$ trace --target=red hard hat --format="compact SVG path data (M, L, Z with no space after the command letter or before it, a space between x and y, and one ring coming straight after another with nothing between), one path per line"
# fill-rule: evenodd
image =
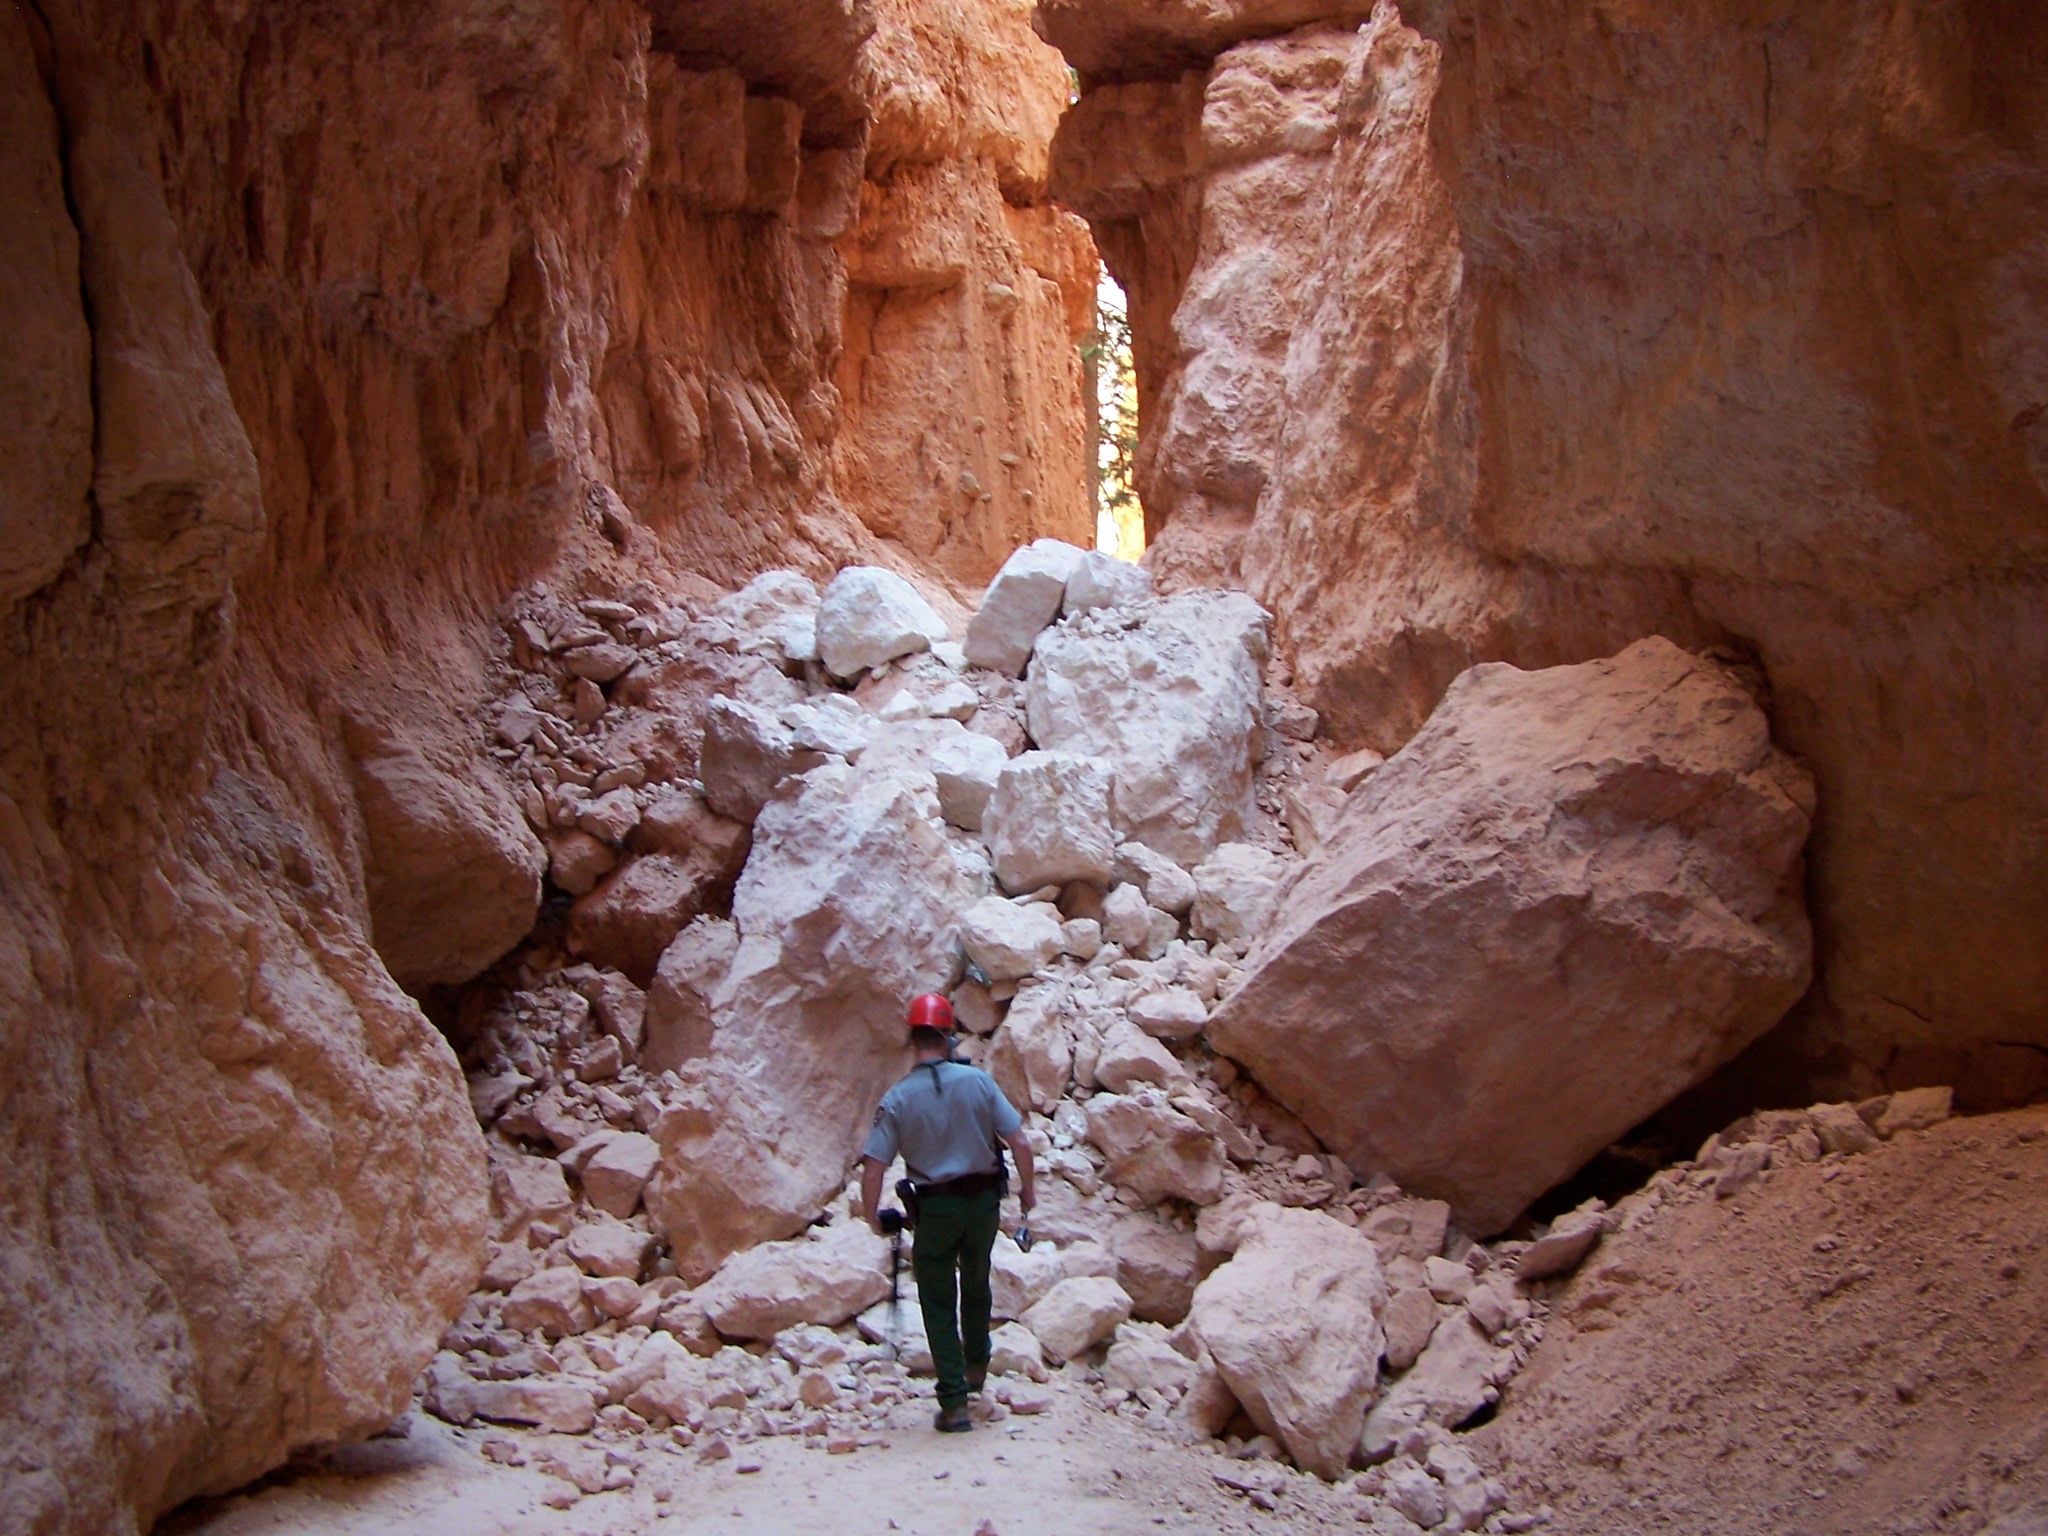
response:
M954 1031L955 1023L953 1011L948 999L936 993L927 993L913 999L908 1009L908 1026L913 1027L928 1027L948 1032Z

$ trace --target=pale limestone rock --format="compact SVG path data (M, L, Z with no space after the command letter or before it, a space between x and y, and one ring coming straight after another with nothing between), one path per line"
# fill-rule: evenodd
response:
M778 570L761 573L744 587L715 602L700 625L705 638L713 645L729 634L733 647L742 654L756 654L791 662L811 661L818 658L817 622L820 600L816 585L796 571Z
M1100 952L1104 939L1101 924L1094 919L1078 918L1061 923L1062 951L1067 955L1084 962L1094 959Z
M1841 1103L1813 1105L1808 1112L1812 1119L1814 1129L1824 1150L1845 1155L1853 1155L1870 1150L1879 1145L1878 1138L1851 1104Z
M1240 953L1248 952L1269 921L1278 894L1289 869L1288 862L1272 852L1250 844L1232 843L1224 844L1192 873L1198 893L1190 924L1195 935L1214 943L1228 944Z
M796 1324L811 1323L834 1327L854 1317L888 1295L889 1243L873 1234L864 1223L842 1221L813 1236L762 1245L732 1257L695 1293L712 1323L726 1338L767 1339Z
M1498 1388L1513 1375L1514 1355L1506 1348L1496 1348L1461 1309L1441 1321L1416 1364L1383 1394L1367 1415L1359 1444L1366 1461L1383 1460L1405 1431L1426 1421L1453 1428L1498 1398Z
M1395 1372L1405 1371L1419 1358L1437 1327L1440 1316L1438 1306L1430 1291L1422 1287L1412 1286L1395 1291L1382 1316L1385 1336L1385 1353L1388 1366Z
M1250 814L1261 666L1265 653L1265 613L1241 593L1187 593L1152 606L1136 630L1099 622L1097 615L1080 615L1042 636L1029 669L1027 705L1032 738L1044 749L1085 754L1105 761L1114 776L1114 813L1118 832L1184 864L1195 864L1243 829Z
M1437 1255L1423 1260L1424 1283L1429 1292L1437 1301L1449 1304L1462 1304L1472 1293L1475 1278L1471 1270L1463 1264Z
M1005 761L982 820L998 879L1006 889L1018 893L1081 880L1105 887L1114 876L1115 837L1111 824L1111 775L1105 763L1069 752L1032 751Z
M1044 1364L1042 1347L1034 1334L1019 1322L1006 1321L992 1328L990 1336L991 1352L988 1370L992 1376L1019 1375L1034 1381L1045 1381L1049 1374Z
M1049 1114L1060 1101L1070 1080L1073 1061L1073 1038L1063 1012L1066 988L1058 984L1031 986L1019 992L992 1039L986 1067L1015 1108Z
M570 909L568 948L599 966L619 970L637 982L651 982L662 955L683 928L718 903L730 884L731 872L706 860L656 853L631 857Z
M507 1381L475 1381L464 1372L459 1357L444 1350L431 1361L424 1379L425 1408L437 1417L454 1424L467 1425L479 1419L532 1426L555 1433L583 1434L595 1424L597 1396L593 1385L559 1376L525 1378Z
M658 1073L711 1053L715 1027L712 1001L729 974L739 946L739 933L730 919L699 917L675 937L663 954L647 994L642 1062L645 1071Z
M826 693L809 702L788 705L778 712L777 719L790 730L792 743L798 752L812 752L857 761L880 729L880 722L846 694Z
M608 1217L580 1224L570 1235L565 1245L567 1253L585 1273L593 1277L618 1277L637 1281L654 1247L653 1236Z
M794 730L774 711L738 698L714 698L704 707L704 740L699 756L699 774L706 800L714 811L743 823L753 822L781 779L806 772L823 761L823 753L798 747Z
M621 1219L632 1216L639 1206L643 1190L659 1160L659 1147L649 1136L636 1132L625 1132L609 1140L584 1165L581 1177L586 1199L598 1209Z
M1177 1041L1190 1040L1200 1034L1208 1022L1208 1011L1197 994L1188 988L1173 986L1138 997L1129 1004L1127 1011L1130 1021L1146 1034L1158 1039Z
M1101 1046L1093 1067L1093 1073L1099 1085L1113 1093L1122 1094L1139 1085L1148 1084L1164 1088L1184 1082L1187 1075L1178 1061L1159 1042L1120 1017L1103 1033Z
M1442 1252L1448 1228L1450 1209L1446 1202L1404 1199L1374 1208L1361 1222L1360 1229L1375 1245L1383 1263L1398 1257L1407 1257L1419 1263Z
M927 764L937 784L941 813L950 824L974 833L983 830L986 810L1002 772L1009 759L1001 745L989 737L960 728L945 738L932 752Z
M1446 1510L1443 1487L1422 1466L1408 1462L1388 1467L1383 1485L1385 1501L1404 1518L1424 1530L1432 1529L1444 1520Z
M1532 1281L1566 1274L1577 1268L1600 1240L1606 1228L1606 1218L1599 1209L1582 1208L1559 1219L1547 1234L1524 1250L1517 1261L1516 1274L1519 1279Z
M843 568L824 590L815 623L818 651L827 670L835 677L849 680L900 656L927 649L949 637L946 625L911 584L893 573L877 567Z
M1088 1140L1104 1153L1110 1178L1149 1204L1167 1198L1183 1199L1200 1206L1220 1200L1227 1163L1218 1141L1152 1089L1142 1089L1132 1094L1099 1093L1086 1104Z
M1151 910L1140 888L1131 884L1120 884L1108 892L1102 903L1102 926L1105 939L1121 948L1128 954L1136 953L1149 943Z
M1038 635L1059 616L1069 578L1087 558L1082 550L1057 540L1040 539L1013 552L985 591L981 605L969 625L964 644L968 664L1015 678L1022 675Z
M1257 1205L1245 1218L1245 1232L1233 1257L1196 1288L1189 1325L1205 1346L1230 1390L1260 1429L1279 1440L1298 1465L1329 1480L1344 1473L1358 1440L1376 1386L1382 1346L1380 1315L1388 1300L1377 1257L1364 1237L1327 1216L1268 1204Z
M954 991L951 998L957 1028L970 1035L984 1037L992 1034L1002 1018L1002 1010L994 1001L988 987L974 981L963 981Z
M1344 794L1349 795L1386 761L1384 755L1371 749L1362 749L1332 760L1324 770L1325 782Z
M1771 747L1765 717L1728 674L1654 638L1605 661L1532 673L1493 664L1463 674L1423 731L1352 796L1331 839L1297 876L1239 986L1211 1019L1208 1037L1353 1167L1387 1172L1405 1186L1449 1201L1469 1231L1495 1232L1535 1196L1766 1030L1805 988L1811 967L1799 859L1809 822L1811 779Z
M1116 1281L1106 1276L1083 1276L1060 1280L1018 1319L1036 1337L1047 1354L1058 1360L1072 1360L1109 1336L1131 1316L1131 1300Z
M1118 881L1136 885L1149 905L1177 916L1187 914L1197 900L1198 890L1192 875L1171 859L1140 842L1125 842L1118 846L1116 876Z
M534 1222L550 1222L572 1210L574 1202L559 1163L551 1158L534 1157L492 1148L490 1154L491 1205L495 1231L501 1239L520 1238Z
M541 1331L552 1338L582 1333L594 1325L595 1315L584 1295L582 1271L570 1265L556 1265L538 1271L516 1284L507 1296L501 1314L506 1326L521 1332Z
M966 895L928 775L886 773L828 763L806 775L799 792L774 801L756 822L753 850L733 899L739 947L713 998L712 1054L684 1064L651 1130L665 1154L644 1198L653 1225L672 1242L680 1275L699 1280L739 1248L800 1232L842 1185L849 1151L858 1145L881 1094L902 1071L903 1009L908 997L951 988L960 964L959 917Z
M1185 1320L1199 1276L1198 1253L1193 1235L1149 1214L1135 1213L1119 1218L1106 1239L1114 1256L1116 1278L1132 1298L1134 1318L1173 1327Z
M1061 612L1070 615L1098 608L1118 608L1136 604L1150 596L1153 584L1151 572L1141 565L1121 560L1101 551L1087 551L1067 579Z
M1057 1283L1068 1276L1062 1251L1050 1242L1037 1242L1029 1253L1020 1250L1006 1233L999 1233L991 1253L991 1280L992 1316L1004 1319L1018 1319Z
M1167 1342L1164 1328L1142 1323L1126 1323L1118 1327L1101 1368L1104 1385L1134 1394L1143 1389L1180 1394L1193 1384L1196 1363Z
M992 981L1017 981L1049 964L1061 952L1062 938L1061 925L1034 907L1020 906L997 895L978 900L961 915L960 934L968 958Z

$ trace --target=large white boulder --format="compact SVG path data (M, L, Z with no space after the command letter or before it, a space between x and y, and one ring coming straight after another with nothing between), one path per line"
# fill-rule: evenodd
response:
M1111 774L1105 762L1068 752L1030 751L1007 761L1001 769L981 823L1000 883L1018 893L1079 881L1105 887L1113 879L1117 843L1111 822Z
M717 1331L727 1339L766 1339L798 1324L841 1325L888 1295L890 1246L861 1222L841 1221L814 1236L765 1244L732 1257L694 1294Z
M715 1026L713 999L729 975L739 944L738 932L731 920L702 916L683 929L662 953L646 1002L640 1063L645 1071L655 1075L711 1053Z
M1253 769L1260 730L1260 673L1266 653L1265 612L1240 592L1189 592L1151 606L1134 630L1105 613L1082 613L1041 637L1029 669L1027 708L1032 738L1043 748L1100 757L1114 772L1114 816L1120 832L1187 866L1201 862L1217 845L1239 835L1251 814Z
M1122 607L1136 603L1149 596L1153 585L1152 574L1145 567L1116 558L1100 551L1088 551L1075 566L1066 583L1062 611L1069 615L1097 608Z
M1356 1447L1376 1385L1382 1346L1380 1315L1388 1297L1373 1245L1354 1230L1320 1213L1261 1203L1246 1215L1236 1254L1197 1287L1188 1321L1234 1396L1261 1430L1277 1439L1301 1467L1329 1480L1343 1474Z
M1328 839L1296 877L1238 987L1210 1019L1208 1036L1360 1174L1387 1172L1406 1188L1449 1201L1467 1231L1497 1232L1534 1198L1771 1028L1805 989L1811 972L1801 856L1813 803L1810 776L1771 746L1766 718L1733 676L1654 637L1609 660L1530 673L1500 664L1475 667L1457 679L1422 732L1353 793Z
M1086 558L1083 550L1055 539L1040 539L1013 552L987 588L980 607L969 624L965 640L965 654L969 666L989 669L1010 677L1022 676L1038 635L1059 616L1070 577Z
M1193 877L1179 865L1142 843L1126 842L1118 847L1116 879L1137 887L1146 902L1153 907L1177 916L1188 913L1199 895Z
M733 904L739 942L713 998L710 1054L682 1064L680 1088L666 1089L652 1132L664 1156L643 1197L651 1219L673 1245L678 1272L694 1282L739 1248L799 1232L842 1184L849 1150L857 1145L884 1090L903 1070L903 1006L912 995L949 989L959 970L959 915L967 896L928 775L872 773L832 762L807 774L800 793L780 797L763 810Z
M1057 1106L1069 1083L1074 1057L1073 1035L1062 1011L1067 989L1058 983L1033 986L1020 991L991 1040L986 1068L1015 1108L1049 1114Z
M1170 1088L1182 1082L1186 1075L1179 1063L1164 1047L1123 1018L1117 1018L1104 1033L1094 1068L1096 1081L1111 1093L1122 1094L1142 1084Z
M1171 1197L1200 1205L1213 1204L1222 1197L1228 1162L1217 1139L1172 1105L1157 1090L1145 1088L1131 1094L1097 1093L1086 1105L1087 1139L1105 1155L1109 1177L1150 1205Z
M849 567L840 571L824 591L816 619L817 646L825 667L833 676L848 680L903 655L927 649L949 637L945 623L910 583L892 572L876 567Z
M798 746L795 730L774 711L737 698L721 697L710 700L703 711L704 736L699 756L699 773L706 802L718 813L742 822L752 822L783 778L808 771L824 760L822 752Z
M1059 1360L1072 1360L1113 1334L1131 1315L1132 1301L1115 1279L1104 1276L1083 1276L1060 1280L1019 1319L1037 1338L1047 1354Z
M746 586L716 602L696 628L696 636L714 645L727 644L742 654L764 655L779 661L801 662L818 659L816 624L821 599L814 582L794 571L776 570L757 575Z
M1225 943L1243 954L1266 927L1290 865L1286 860L1264 848L1244 843L1225 843L1192 873L1197 892L1191 924L1194 934L1213 943Z
M631 1217L639 1206L645 1185L659 1162L659 1148L651 1138L638 1132L625 1132L612 1137L589 1158L581 1171L584 1194L593 1207L622 1219Z
M970 832L982 832L987 808L1003 770L1010 759L1003 746L991 737L962 728L934 747L927 764L936 782L941 812L948 822Z
M966 955L992 982L1019 980L1046 966L1061 953L1063 939L1060 921L1041 907L1019 905L999 896L988 896L969 906L961 917L960 934Z

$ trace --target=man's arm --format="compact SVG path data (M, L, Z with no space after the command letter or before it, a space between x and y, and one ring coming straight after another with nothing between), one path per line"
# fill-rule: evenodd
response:
M1016 1163L1020 1209L1027 1213L1035 1206L1035 1168L1031 1146L1024 1128L1020 1127L1003 1138Z
M863 1210L868 1224L879 1235L884 1235L879 1221L883 1182L886 1172L886 1165L874 1157L863 1156L861 1186Z

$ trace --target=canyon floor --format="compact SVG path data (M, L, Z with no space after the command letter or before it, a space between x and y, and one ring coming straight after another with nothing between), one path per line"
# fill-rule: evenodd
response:
M1725 1200L1702 1177L1679 1177L1652 1213L1607 1241L1555 1300L1552 1330L1492 1421L1464 1437L1511 1489L1509 1527L1602 1536L1666 1530L1717 1536L1968 1532L2039 1536L2048 1526L2048 1107L1910 1131L1863 1155L1771 1169ZM770 1532L802 1536L948 1536L1355 1529L1388 1515L1359 1478L1330 1486L1273 1462L1235 1460L1221 1441L1192 1447L1102 1409L1075 1369L1054 1372L1051 1408L949 1439L932 1433L924 1398L899 1404L885 1434L842 1457L793 1439L759 1440L714 1463L690 1449L618 1447L640 1466L633 1488L568 1499L568 1483L534 1469L551 1454L599 1454L590 1440L494 1427L456 1430L416 1411L396 1436L318 1456L234 1497L189 1507L159 1525L159 1536L310 1536ZM1270 1489L1262 1508L1218 1476Z

